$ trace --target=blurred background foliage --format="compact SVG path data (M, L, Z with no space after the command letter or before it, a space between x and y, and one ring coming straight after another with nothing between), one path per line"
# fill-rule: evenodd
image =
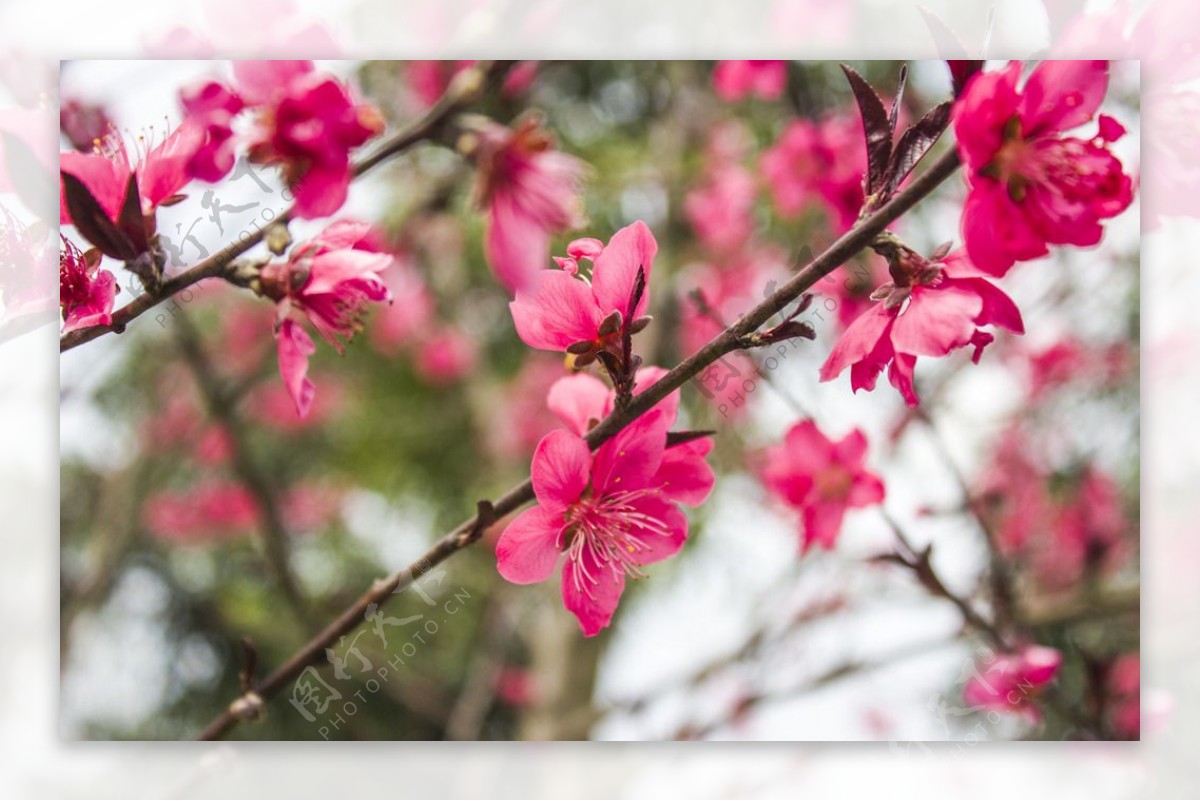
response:
M63 726L68 736L102 739L191 738L240 691L244 637L253 642L259 676L279 664L377 578L417 557L431 541L527 474L532 446L554 424L539 401L566 365L552 354L530 352L514 335L505 293L487 269L470 165L445 147L418 146L381 170L357 197L422 300L373 311L345 355L321 346L311 364L318 397L310 420L299 421L279 382L268 301L209 282L158 324L146 317L115 341L64 355L62 411L86 421L69 429L101 444L81 449L64 434L61 481ZM912 602L910 578L866 559L886 548L886 534L833 569L818 555L816 585L854 570L860 582L820 594L782 624L771 613L809 575L787 567L782 585L747 588L761 614L731 636L735 646L708 668L701 657L669 687L712 713L707 723L690 722L687 708L653 711L658 697L613 700L596 689L611 659L636 663L637 642L604 659L633 600L692 568L692 552L718 522L745 539L761 535L753 518L729 520L719 491L710 504L692 512L691 541L681 555L630 586L612 631L586 641L556 597L557 587L513 587L495 573L494 532L386 607L387 618L421 620L385 628L386 646L369 623L335 651L349 677L326 665L320 674L343 698L311 722L279 697L258 724L240 726L232 736L259 739L587 738L607 716L624 716L616 736L741 736L738 726L790 676L780 662L814 617L833 624L865 595L887 606ZM977 369L964 357L922 361L919 371L924 415L982 402L991 417L970 435L965 479L980 497L1003 434L1017 424L1053 498L1072 494L1085 465L1098 465L1117 487L1120 558L1088 553L1082 571L1049 590L1031 555L948 549L974 602L995 603L989 582L1000 567L1013 580L1029 635L1067 655L1060 686L1070 711L1048 711L1043 725L994 729L988 736L1077 736L1074 717L1089 715L1105 729L1105 675L1119 656L1137 652L1138 388L1137 223L1131 233L1113 233L1100 251L1068 253L1018 271L1006 285L1026 314L1027 342L1002 337ZM583 61L540 64L530 89L514 96L494 92L473 111L506 123L535 108L563 150L588 162L585 228L554 240L555 255L575 236L607 237L634 218L647 220L660 244L650 289L654 323L636 343L648 363L669 366L690 352L682 332L699 263L726 266L698 237L685 211L687 194L705 183L714 134L737 123L741 163L751 172L793 119L852 113L846 81L835 63L791 63L783 97L722 102L712 91L713 62ZM812 414L843 419L871 406L872 464L895 463L919 489L922 464L906 443L924 426L886 386L852 400L844 380L816 389L815 373L839 328L834 314L813 322L820 333L773 377ZM753 477L753 455L798 417L781 395L762 381L745 406L726 416L693 385L684 389L684 427L717 429L714 463L720 488ZM834 213L816 203L795 215L781 215L759 178L753 205L753 244L781 275L804 246L817 250L837 233ZM422 113L409 63L365 61L354 70L360 87L396 127ZM953 181L899 225L909 243L924 250L956 236L962 189ZM889 483L889 500L939 536L980 541L959 500L940 507ZM950 94L944 64L915 64L904 103L911 120ZM1062 340L1078 345L1064 377L1032 378L1040 354ZM853 64L886 96L895 88L898 62ZM1121 120L1136 118L1135 84L1113 92ZM993 485L991 520L1002 527L1009 484ZM758 496L748 502L792 528L796 522ZM961 677L938 675L949 704L957 703ZM963 713L948 724L968 731L981 713ZM946 436L975 424L960 415L941 429ZM736 692L712 678L737 672ZM748 310L763 288L743 285ZM776 724L764 736L787 738L789 727ZM896 736L880 723L863 736ZM263 505L277 507L275 532ZM371 681L390 662L389 680ZM333 719L349 700L356 711Z

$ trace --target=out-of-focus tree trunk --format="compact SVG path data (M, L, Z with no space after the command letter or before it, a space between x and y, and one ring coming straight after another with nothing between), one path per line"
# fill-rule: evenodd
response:
M531 667L537 692L533 703L526 709L518 727L518 738L525 740L586 740L595 719L593 699L598 662L606 636L584 638L574 618L560 606L547 603L539 606L530 616L530 633L528 637Z

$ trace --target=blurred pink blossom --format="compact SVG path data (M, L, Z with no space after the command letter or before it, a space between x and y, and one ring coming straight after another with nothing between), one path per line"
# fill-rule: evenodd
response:
M992 661L981 666L979 674L970 678L964 688L964 699L970 705L1002 712L1018 712L1033 721L1040 721L1041 715L1036 703L1036 698L1042 688L1054 680L1062 663L1062 655L1055 649L1038 645L1027 645L1016 653L996 655Z
M846 510L881 504L885 493L883 482L865 467L868 443L861 430L856 429L837 442L828 438L811 419L792 425L782 443L767 448L762 455L761 480L768 491L785 504L802 513L801 552L806 553L816 543L829 550L835 545Z
M722 100L729 102L739 100L750 94L764 100L776 100L782 95L787 83L787 61L779 60L728 60L718 62L713 74L713 86L716 93Z
M456 328L449 326L442 326L425 335L414 347L414 365L418 374L433 385L446 385L459 381L472 372L478 362L478 349L473 339Z
M550 235L579 227L583 222L580 188L586 166L578 159L554 149L552 140L534 117L526 117L512 129L488 121L479 130L480 142L475 156L477 165L476 202L487 215L485 250L492 272L510 292L528 289L548 262Z

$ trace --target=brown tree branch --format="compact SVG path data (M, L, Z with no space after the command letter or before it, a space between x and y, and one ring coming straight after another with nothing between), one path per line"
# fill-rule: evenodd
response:
M725 354L747 347L749 335L820 280L868 245L892 222L904 214L954 173L960 164L957 152L951 149L881 208L863 219L804 267L773 294L691 356L588 432L585 441L594 450ZM270 698L323 655L325 648L363 622L369 604L385 604L391 595L406 588L434 566L481 538L485 527L478 513L442 537L419 560L379 580L315 637L269 675L249 694L261 699ZM528 479L491 503L482 502L480 511L502 518L534 499L532 483ZM198 735L198 739L214 739L224 735L240 721L236 710L246 707L238 698Z
M424 116L386 141L373 153L367 156L353 166L352 175L357 178L418 143L435 137L445 130L452 117L465 106L475 101L502 76L512 62L487 62L459 74L446 92ZM237 258L263 241L268 227L257 227L253 233L248 232L226 247L172 278L164 280L156 292L146 291L112 314L112 323L75 330L60 337L60 352L64 352L109 333L122 333L130 322L171 297L208 278L223 278L228 275L230 264ZM287 223L294 211L290 207L274 219L278 223Z

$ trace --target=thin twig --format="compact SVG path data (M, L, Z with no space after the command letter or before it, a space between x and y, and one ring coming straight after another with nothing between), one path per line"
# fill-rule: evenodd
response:
M259 226L252 232L243 232L236 241L183 272L163 282L156 292L145 292L112 314L112 324L92 326L67 333L60 338L60 352L64 352L108 333L122 333L130 322L169 298L206 279L225 277L232 261L263 241L268 228ZM441 132L453 116L466 105L475 101L512 63L497 61L484 63L479 68L462 73L442 98L421 118L389 139L374 152L353 166L352 173L355 179L419 142L432 138ZM275 220L285 224L294 214L294 206L281 213Z
M868 245L890 223L904 214L954 173L960 164L956 151L948 151L890 201L859 222L776 291L772 295L621 408L620 407L587 433L585 441L594 450L725 354L744 347L745 338L781 309ZM485 525L477 514L442 537L417 561L376 582L330 624L259 684L255 694L264 699L271 697L322 656L326 647L363 622L369 604L385 604L392 594L405 589L434 566L481 538ZM526 479L487 506L487 510L497 518L507 515L534 499L532 483ZM236 700L201 732L197 739L214 739L224 735L239 722Z

